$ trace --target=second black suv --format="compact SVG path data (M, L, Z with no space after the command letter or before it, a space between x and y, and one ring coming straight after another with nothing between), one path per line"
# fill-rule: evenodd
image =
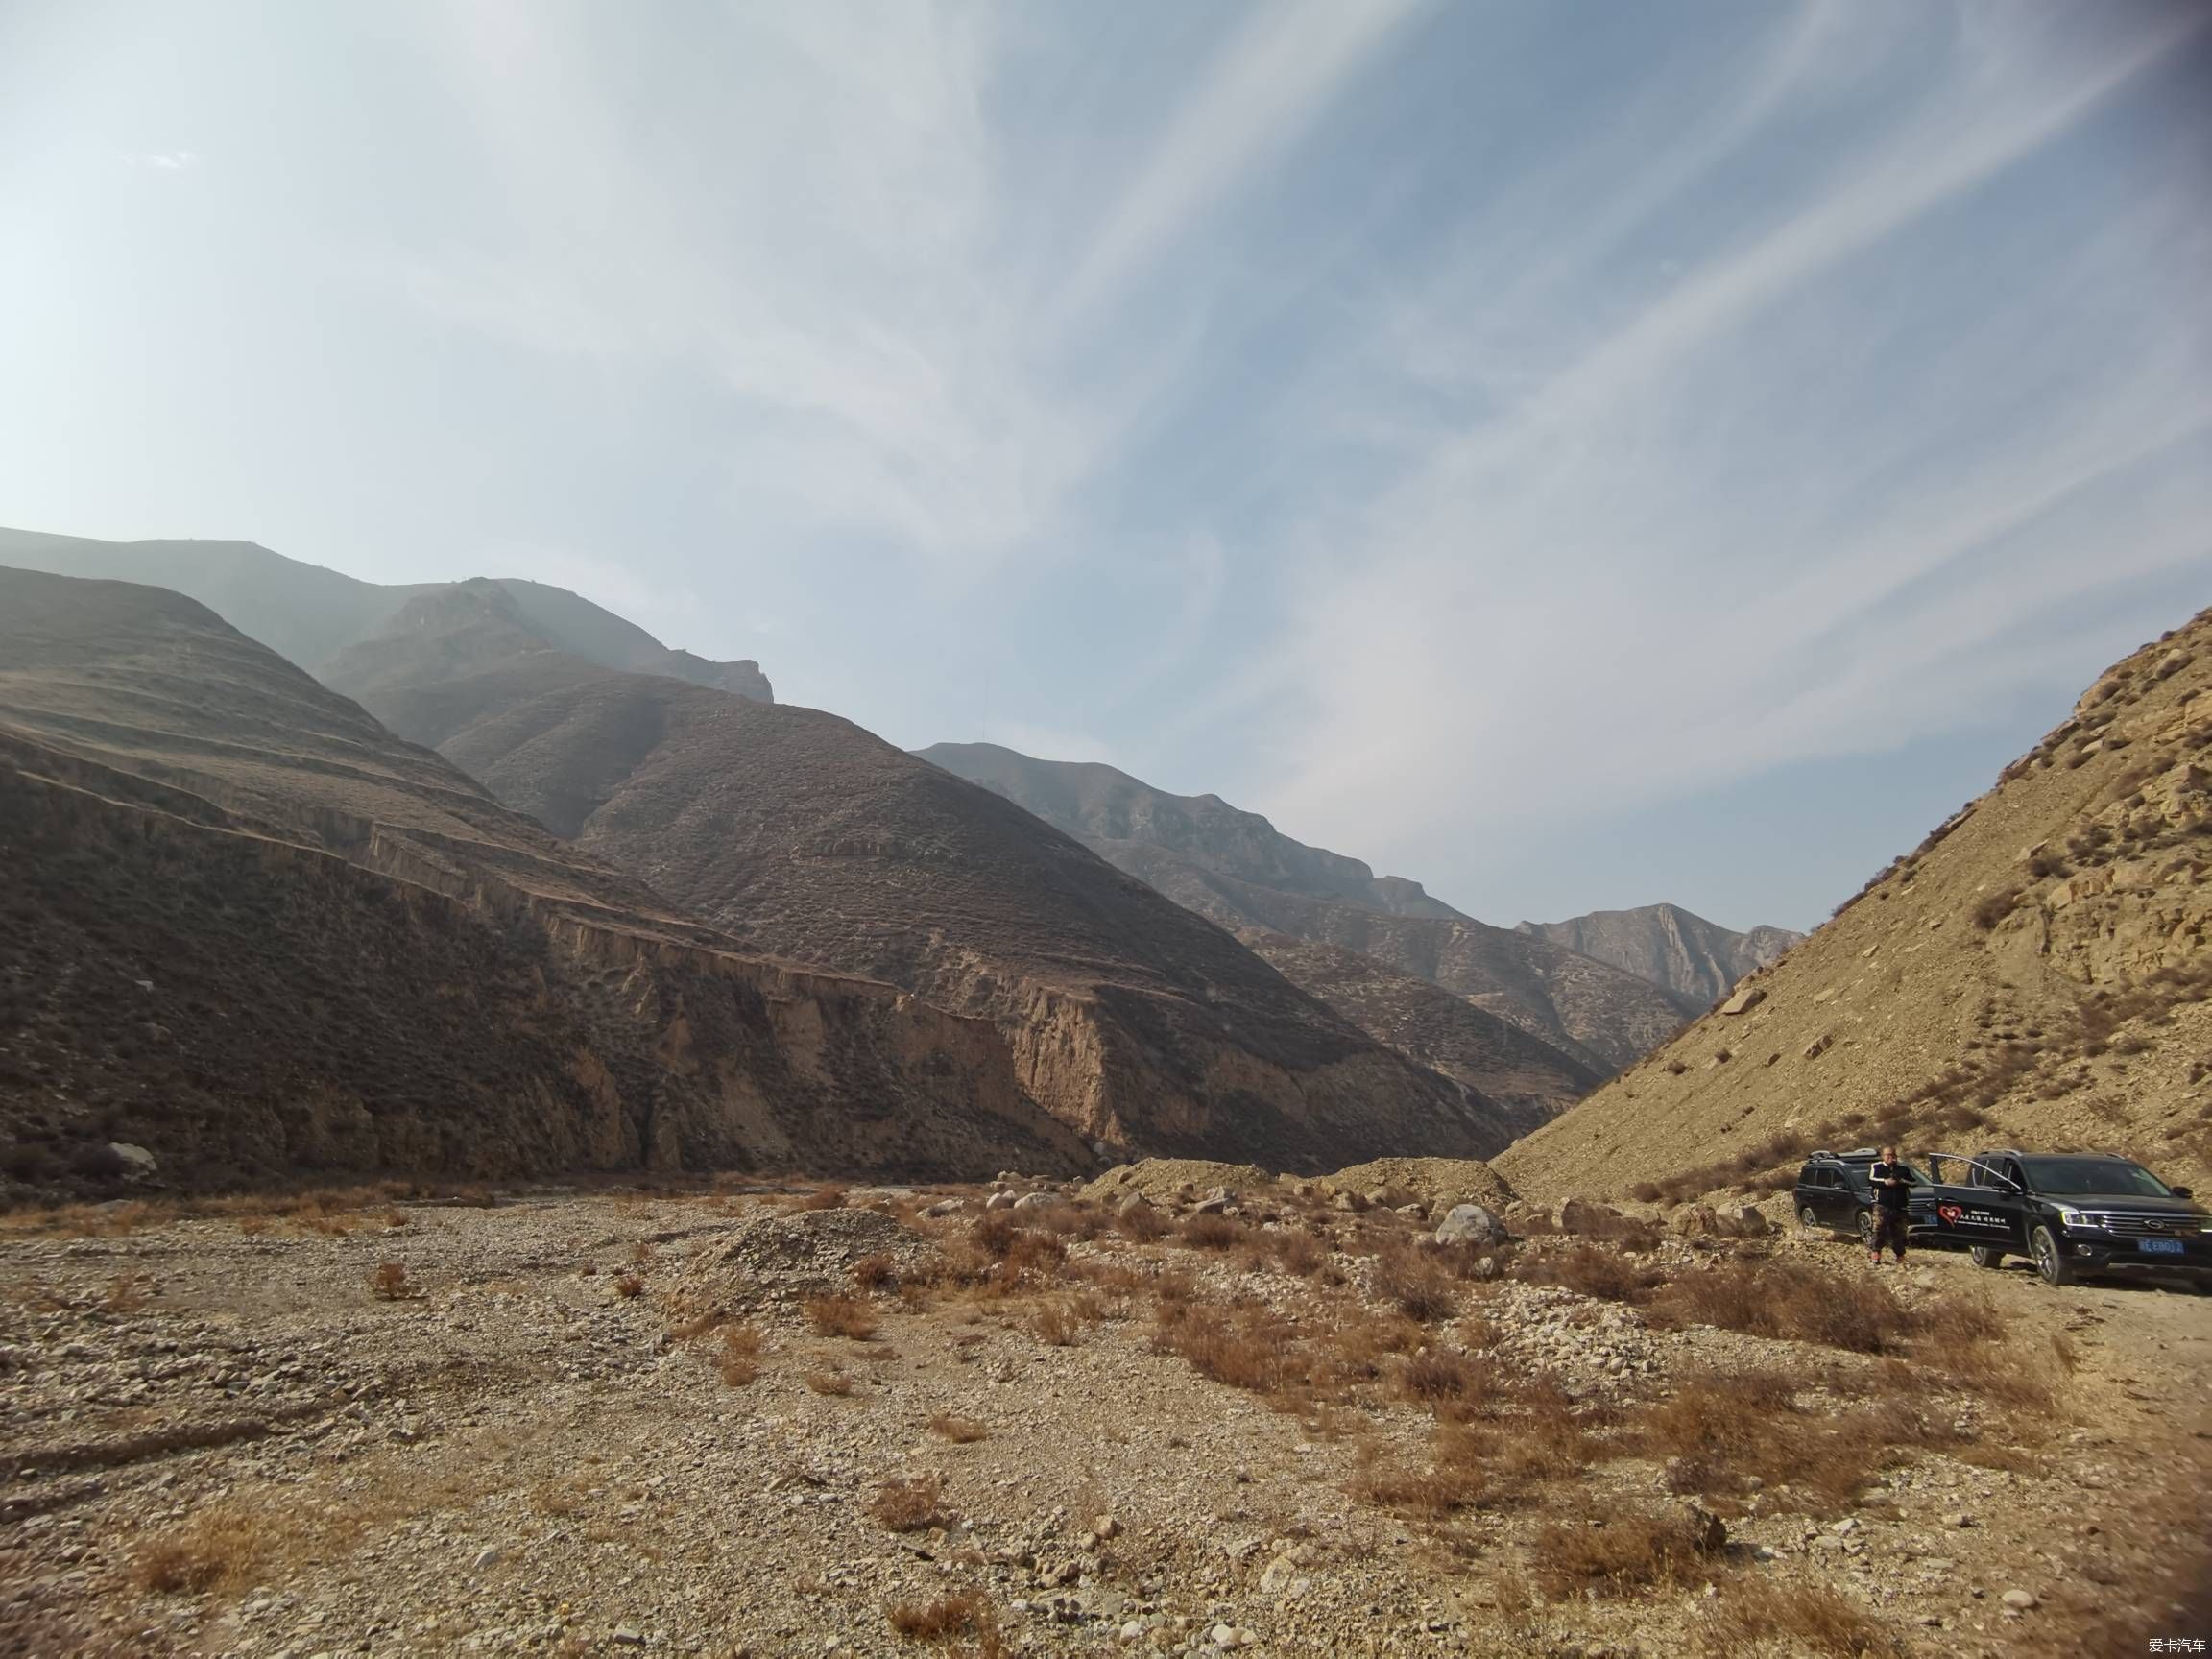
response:
M1868 1171L1880 1156L1876 1148L1863 1148L1841 1153L1815 1151L1802 1167L1793 1191L1793 1205L1800 1224L1807 1229L1856 1233L1863 1242L1871 1243L1875 1199ZM1906 1169L1914 1196L1926 1190L1927 1177L1907 1164Z
M1964 1246L1978 1266L1996 1267L2009 1255L2029 1256L2046 1282L2061 1286L2083 1274L2138 1273L2182 1276L2212 1292L2212 1213L2194 1201L2189 1187L2170 1187L2134 1161L2104 1153L2032 1154L2004 1148L1966 1158L1954 1154L1930 1154L1938 1175L1959 1178L1912 1190L1909 1227L1914 1242Z

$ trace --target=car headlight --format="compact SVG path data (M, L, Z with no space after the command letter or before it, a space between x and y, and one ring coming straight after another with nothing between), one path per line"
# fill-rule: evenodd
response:
M2099 1224L2096 1218L2071 1207L2057 1206L2057 1213L2063 1226L2070 1228L2096 1228Z

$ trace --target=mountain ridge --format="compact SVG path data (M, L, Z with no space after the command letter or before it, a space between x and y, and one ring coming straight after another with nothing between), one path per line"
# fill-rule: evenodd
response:
M1743 932L1733 931L1670 902L1621 910L1600 910L1549 924L1522 921L1515 931L1544 938L1663 986L1702 1006L1720 1000L1741 978L1772 961L1805 937L1791 930L1763 925Z

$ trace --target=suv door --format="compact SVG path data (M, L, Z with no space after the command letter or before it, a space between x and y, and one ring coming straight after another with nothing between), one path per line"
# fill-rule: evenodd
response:
M1832 1165L1817 1170L1815 1204L1821 1220L1832 1228L1848 1229L1851 1224L1850 1195L1841 1171Z
M1966 1245L1978 1245L2017 1253L2025 1249L2024 1203L2015 1175L2006 1175L2001 1162L1986 1162L1955 1154L1935 1154L1931 1160L1946 1175L1962 1166L1965 1178L1933 1183L1933 1224L1929 1234L1930 1241Z

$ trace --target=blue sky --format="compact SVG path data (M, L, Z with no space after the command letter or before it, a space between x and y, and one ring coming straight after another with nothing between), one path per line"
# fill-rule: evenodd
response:
M0 523L100 536L239 536L376 580L522 573L573 587L703 654L758 657L786 699L838 709L902 744L984 737L1224 796L1502 923L1669 898L1730 925L1812 923L2056 721L2100 666L2212 600L2212 11L2199 5L1340 0L1096 6L158 4L13 0L0 24Z

